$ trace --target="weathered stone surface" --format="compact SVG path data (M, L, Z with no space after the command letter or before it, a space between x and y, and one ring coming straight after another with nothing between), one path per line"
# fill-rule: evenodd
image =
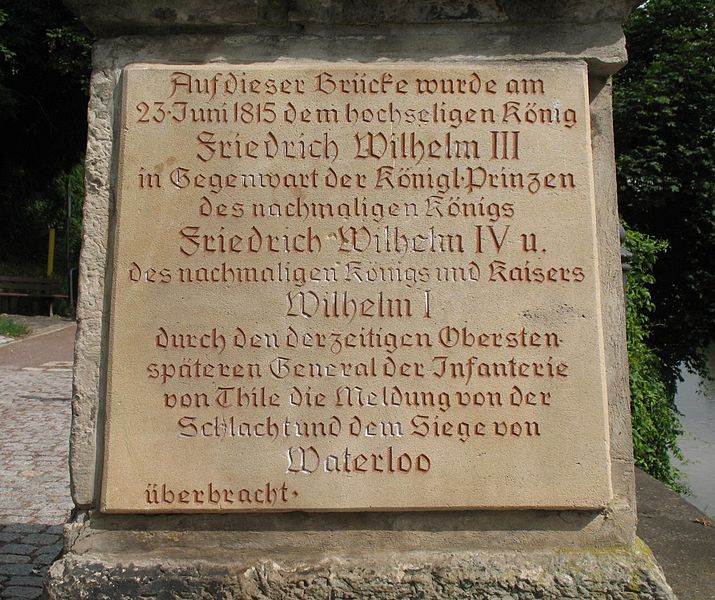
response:
M83 239L80 262L77 313L77 337L75 347L75 364L72 401L72 425L70 433L70 483L73 500L77 506L91 505L94 501L97 472L97 462L101 460L103 403L99 400L104 390L106 376L101 371L106 321L103 315L106 301L104 301L109 218L113 115L111 104L118 74L109 69L96 69L92 76L90 87L91 92L88 113L88 139L85 168L85 196L83 214Z
M650 554L643 550L631 552L613 550L596 553L585 552L519 553L454 553L450 554L402 553L376 554L364 559L308 557L296 562L283 561L280 557L267 557L263 560L246 560L239 555L233 556L231 563L186 563L179 560L155 561L148 557L126 556L65 557L52 566L46 591L48 600L81 600L102 597L117 599L221 598L326 600L373 598L377 600L396 600L402 598L421 598L428 600L507 598L526 600L537 598L554 599L675 600Z
M169 2L162 0L140 0L119 4L110 0L65 0L66 4L94 30L102 35L119 32L135 32L139 30L183 31L209 27L222 28L260 24L282 25L296 22L352 25L410 23L430 24L450 22L483 23L524 22L557 23L561 22L584 23L613 21L619 23L636 3L632 0L603 0L599 1L579 0L568 2L549 0L534 1L482 0L400 0L359 3L342 0L265 0L257 2L253 0L185 0Z
M281 555L296 560L304 553L319 553L339 555L349 549L384 553L396 548L445 553L478 549L487 550L536 551L555 548L577 550L585 546L601 549L627 544L629 539L617 537L626 533L612 525L614 518L607 513L590 511L524 511L455 511L314 513L297 511L285 513L196 513L189 515L136 515L80 512L74 521L65 526L65 547L76 554L89 555L99 552L107 555L133 548L170 559L173 554L189 559L199 560L209 557L215 548L221 553L214 560L227 554L244 556L252 552ZM211 532L209 545L206 540L206 532Z

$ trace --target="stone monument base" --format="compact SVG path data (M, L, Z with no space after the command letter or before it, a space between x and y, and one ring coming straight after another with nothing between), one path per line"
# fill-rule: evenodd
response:
M396 542L394 550L375 550L364 544L337 552L284 546L271 549L261 544L252 544L239 550L223 544L213 532L203 532L204 539L192 551L183 544L180 533L168 531L105 531L95 535L83 524L69 524L66 531L66 554L51 567L46 581L45 596L48 600L119 599L275 599L328 600L369 598L384 600L411 598L431 599L488 598L610 599L676 599L646 544L638 540L633 548L553 549L546 551L418 551L402 548ZM298 532L285 532L294 544ZM312 532L302 532L308 539ZM200 549L201 559L194 553Z
M110 0L65 0L98 37L93 56L70 462L75 521L66 527L66 553L48 572L47 599L450 599L471 598L674 599L651 553L635 537L635 496L616 191L610 78L627 61L621 25L635 0L520 1L428 0L142 0L121 6Z

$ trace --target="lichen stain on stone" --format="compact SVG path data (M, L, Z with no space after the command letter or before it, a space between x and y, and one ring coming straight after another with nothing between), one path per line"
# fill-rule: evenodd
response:
M441 21L464 20L471 21L475 20L478 21L482 19L482 14L480 10L477 6L470 2L458 3L443 3L439 2L430 7L428 18L432 20Z
M153 15L155 18L163 22L167 22L172 23L176 22L177 18L177 14L175 10L171 8L165 7L160 7L154 10Z
M504 13L513 21L523 21L525 17L538 21L557 21L562 15L559 3L542 3L537 6L529 0L498 0L497 4L501 7Z

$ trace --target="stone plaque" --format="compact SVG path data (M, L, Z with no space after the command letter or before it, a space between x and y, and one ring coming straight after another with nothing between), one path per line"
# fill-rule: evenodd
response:
M124 71L114 230L102 509L109 512L463 509L468 508L600 508L611 498L608 431L586 66L581 63L307 63L179 65L130 65Z

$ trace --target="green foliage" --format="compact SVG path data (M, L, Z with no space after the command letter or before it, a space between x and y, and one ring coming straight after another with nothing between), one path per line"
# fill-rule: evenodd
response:
M15 53L7 47L8 46L0 41L0 58L5 64L12 65L14 62L15 57ZM7 12L3 10L0 10L0 28L7 22L8 16Z
M715 273L712 267L715 253L715 59L715 0L649 0L635 11L625 25L630 63L615 79L614 110L620 206L623 217L633 228L668 243L668 252L660 258L654 268L655 282L651 288L654 304L648 341L662 364L664 382L670 394L674 392L681 363L706 376L704 349L715 340Z
M64 244L65 232L66 179L69 173L77 174L86 142L87 81L89 76L91 36L59 0L3 0L0 21L0 139L0 205L0 264L8 265L45 264L49 226L58 228L58 242ZM70 235L71 256L76 256L78 233L72 228ZM58 267L64 268L64 248L58 248ZM76 200L82 196L81 188L74 191Z
M627 273L626 320L630 374L631 404L635 464L676 491L685 491L681 473L671 464L671 456L682 458L676 439L682 432L673 394L664 375L663 366L658 356L649 346L651 330L650 318L654 309L649 289L655 282L652 272L658 255L667 249L667 243L628 229L625 243L632 253L631 268Z
M54 221L61 220L63 230L62 241L62 247L58 249L58 253L67 253L67 244L69 244L69 259L70 265L74 266L78 264L81 245L82 221L84 194L84 162L78 162L67 171L59 174L54 181L54 192L66 200L68 193L70 197L71 209L69 223L69 234L66 233L67 221L67 205L64 204L60 215L54 215ZM58 271L64 271L61 267ZM48 221L52 218L46 217Z
M50 56L53 62L53 66L56 71L75 80L79 88L88 94L89 86L88 68L91 63L91 38L83 31L72 25L65 25L47 30L46 34Z
M0 115L11 111L14 109L14 100L11 92L4 83L3 71L13 72L15 63L15 53L2 41L4 38L4 33L3 26L7 23L8 15L6 11L0 9ZM0 123L3 118L0 116Z
M7 317L0 317L0 335L10 337L19 337L24 336L30 333L29 329L24 325L18 323Z

